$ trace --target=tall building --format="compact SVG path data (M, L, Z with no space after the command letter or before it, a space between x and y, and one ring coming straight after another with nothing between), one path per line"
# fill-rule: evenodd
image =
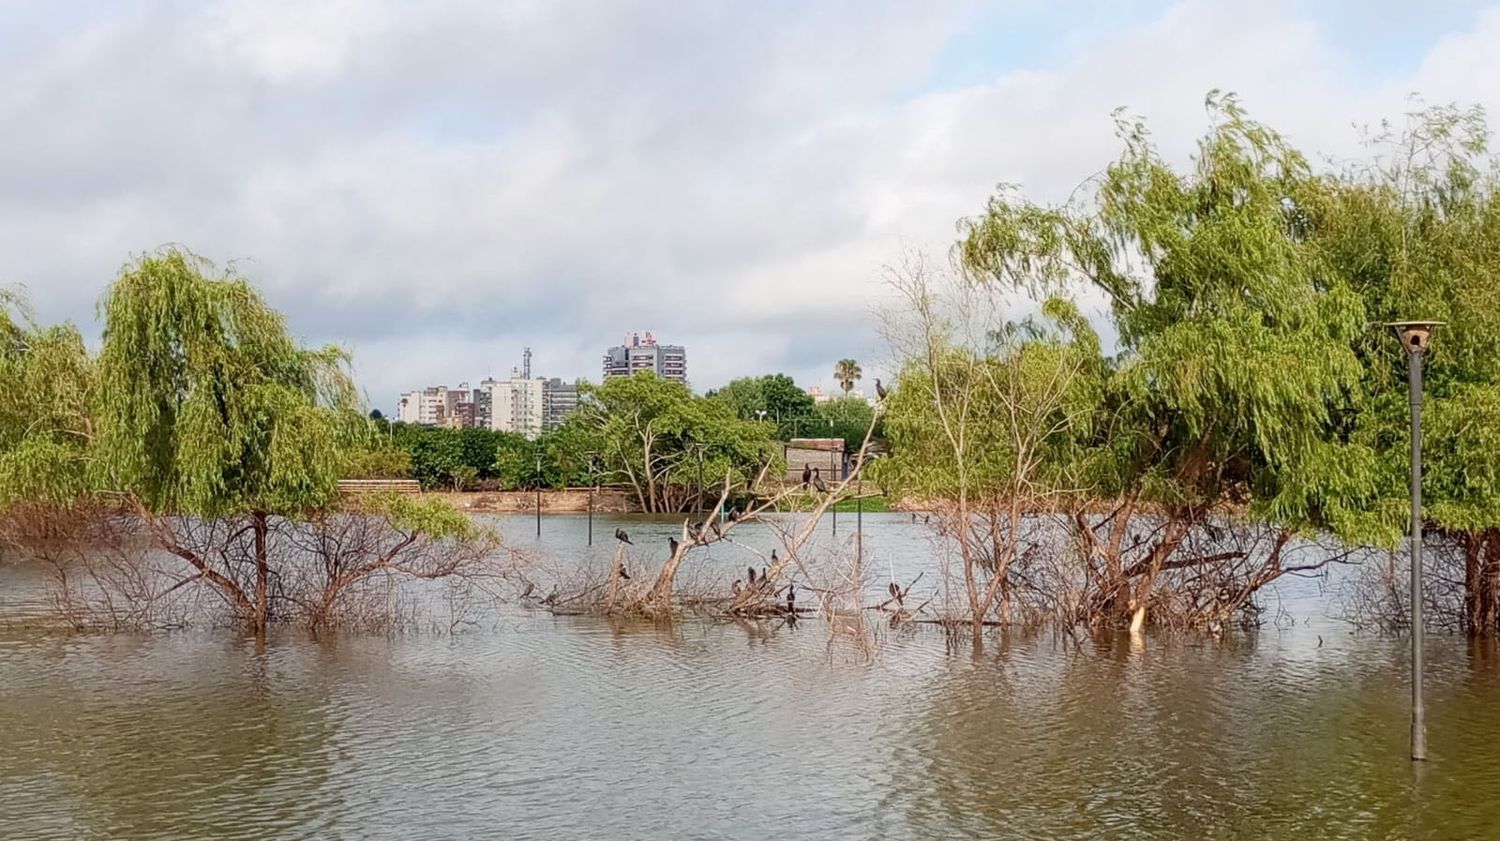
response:
M543 428L550 430L561 426L568 415L578 408L579 394L576 383L568 383L558 378L552 378L544 381L543 394Z
M456 413L463 391L450 389L445 386L433 386L416 391L404 393L399 397L397 417L400 422L436 426L447 425Z
M609 348L603 358L603 376L607 379L612 377L629 376L644 370L652 371L664 379L682 382L686 382L686 356L684 346L658 344L652 331L627 333L623 345Z
M506 380L487 380L490 392L489 409L489 428L519 433L532 440L542 432L544 420L544 381L539 379L528 379L521 376L521 372L513 370L511 378Z

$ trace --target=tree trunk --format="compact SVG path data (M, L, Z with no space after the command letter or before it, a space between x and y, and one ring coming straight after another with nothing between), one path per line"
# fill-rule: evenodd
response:
M264 512L255 512L252 516L255 548L256 582L254 612L250 619L250 628L258 634L265 632L269 617L269 594L268 589L269 581L268 546L268 515Z
M1472 637L1489 637L1500 634L1500 529L1488 529L1480 532L1471 532L1461 537L1464 554L1465 591L1464 604L1465 631Z

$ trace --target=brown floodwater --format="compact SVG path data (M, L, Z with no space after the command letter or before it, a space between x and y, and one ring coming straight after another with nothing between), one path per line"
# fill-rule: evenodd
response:
M1403 640L1355 634L1331 617L1329 588L1297 580L1268 595L1298 622L1225 639L1062 640L1049 635L1001 635L954 644L938 631L884 631L872 659L830 640L822 625L680 623L669 629L506 609L457 635L346 636L317 640L286 631L262 645L223 631L184 631L146 635L65 635L22 624L0 626L0 839L370 839L447 838L565 839L964 838L1491 838L1500 831L1500 655L1443 635L1429 639L1427 688L1431 761L1416 767L1407 758L1407 647ZM865 517L865 546L873 564L901 573L921 564L930 536L901 515ZM0 608L18 616L35 606L34 574L12 566L0 578ZM582 518L548 518L542 546L557 554L582 555ZM671 526L631 521L632 534L642 546ZM523 518L502 522L515 546L534 541ZM722 553L705 562L733 569L741 560ZM617 524L598 519L596 538ZM841 540L854 518L841 516Z

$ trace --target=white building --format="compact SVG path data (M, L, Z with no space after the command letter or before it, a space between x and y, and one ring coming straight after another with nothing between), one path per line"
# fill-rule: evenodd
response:
M480 384L482 388L487 388L490 394L489 405L490 428L522 434L529 439L535 439L542 432L545 415L545 380L524 378L519 371L513 371L511 378L506 380L486 380Z
M451 389L443 385L427 387L418 391L407 392L400 395L397 406L397 420L404 423L438 426L460 426L473 422L473 404L467 383L462 383L458 389Z

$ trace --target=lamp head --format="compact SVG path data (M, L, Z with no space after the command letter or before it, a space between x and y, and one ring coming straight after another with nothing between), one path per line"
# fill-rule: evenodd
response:
M1426 351L1430 343L1432 331L1439 326L1443 326L1445 322L1433 321L1402 321L1388 323L1387 326L1392 327L1396 332L1404 349L1410 354L1418 354Z

